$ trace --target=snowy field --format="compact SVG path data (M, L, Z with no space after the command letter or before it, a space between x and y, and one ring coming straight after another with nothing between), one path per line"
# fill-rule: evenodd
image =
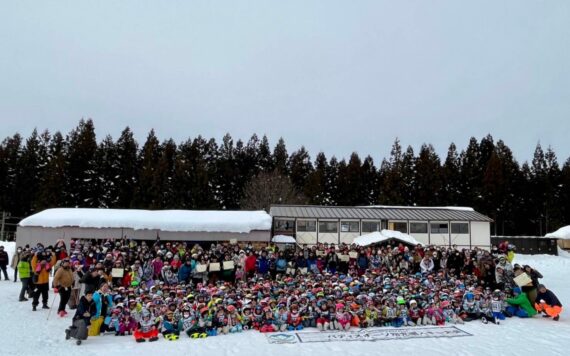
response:
M64 337L64 329L69 325L71 317L60 319L53 310L50 319L46 310L31 312L31 302L17 302L20 283L1 281L0 286L0 355L26 355L59 356L80 353L85 356L144 355L177 355L192 354L214 356L222 355L263 356L299 355L322 356L338 355L353 356L370 354L393 355L545 355L570 355L570 312L565 309L559 322L540 317L525 320L510 318L498 325L485 325L476 321L458 327L473 335L464 337L397 340L370 342L363 341L284 344L269 344L264 335L254 331L237 334L194 340L183 336L180 340L171 342L161 339L154 343L137 344L132 337L117 337L109 335L90 338L78 347L72 340L66 341ZM565 253L559 257L544 255L518 255L515 262L530 265L539 270L545 277L542 282L554 291L566 308L570 307L570 254ZM12 257L14 243L3 243ZM54 295L50 292L50 305ZM10 277L14 276L10 268Z

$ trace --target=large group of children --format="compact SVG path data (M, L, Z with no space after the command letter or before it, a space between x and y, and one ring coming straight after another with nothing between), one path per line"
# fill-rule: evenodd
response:
M255 329L261 332L269 332L315 328L322 330L349 330L352 326L357 328L456 324L476 320L498 324L507 317L532 317L539 312L558 321L562 306L554 294L537 280L543 276L530 266L511 265L515 247L506 243L489 251L477 248L460 250L455 247L409 246L399 243L365 247L321 244L311 247L279 248L273 244L265 246L212 244L208 249L196 244L157 241L149 243L121 239L117 241L72 241L69 250L63 241L46 248L40 244L19 250L20 263L36 259L32 271L56 270L52 285L62 297L58 315L66 317L66 305L74 309L73 326L66 331L68 338L79 328L90 326L89 334L112 333L117 336L132 335L137 342L158 340L161 334L166 340L177 340L182 334L195 339ZM30 281L22 290L37 302L41 293ZM515 277L523 273L527 274L529 282L521 287L515 283Z

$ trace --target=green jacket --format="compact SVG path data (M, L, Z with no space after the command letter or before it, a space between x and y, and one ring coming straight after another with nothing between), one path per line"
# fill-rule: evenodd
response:
M520 293L515 297L507 299L506 300L507 304L515 305L520 307L528 313L529 317L531 317L537 314L536 310L534 309L525 293Z
M30 278L31 274L31 266L29 262L24 261L20 261L18 264L18 271L20 278L20 279L25 278Z

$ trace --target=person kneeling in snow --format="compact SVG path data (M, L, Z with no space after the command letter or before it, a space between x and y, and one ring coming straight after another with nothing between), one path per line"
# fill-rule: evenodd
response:
M532 306L526 295L522 291L520 287L513 288L514 297L512 298L506 299L506 301L509 305L507 308L507 312L511 314L522 318L531 317L537 314L536 310Z
M559 315L562 311L562 305L557 297L553 292L549 290L541 283L538 287L538 292L536 300L539 301L535 305L536 310L540 313L541 312L544 314L543 317L552 317L554 321L559 321Z

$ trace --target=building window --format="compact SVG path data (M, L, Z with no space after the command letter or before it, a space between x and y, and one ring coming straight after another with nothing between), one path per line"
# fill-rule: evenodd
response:
M314 220L297 220L297 231L302 232L316 232L316 221Z
M448 224L446 223L432 223L431 226L431 233L434 234L438 234L436 233L443 234L447 234L449 230L448 229Z
M365 233L380 231L380 222L376 221L375 222L369 221L363 221L362 224L362 232Z
M319 233L338 233L338 222L334 221L319 221Z
M407 234L408 233L407 224L406 222L391 222L388 224L390 230L397 231Z
M274 222L274 229L275 231L286 232L294 232L295 225L295 221L293 220L288 220L276 219Z
M423 234L427 234L428 232L428 230L427 223L410 223L410 233Z
M451 233L454 234L468 234L469 232L469 228L468 223L451 223Z
M341 232L354 232L358 233L360 231L359 226L359 222L357 221L341 221Z

